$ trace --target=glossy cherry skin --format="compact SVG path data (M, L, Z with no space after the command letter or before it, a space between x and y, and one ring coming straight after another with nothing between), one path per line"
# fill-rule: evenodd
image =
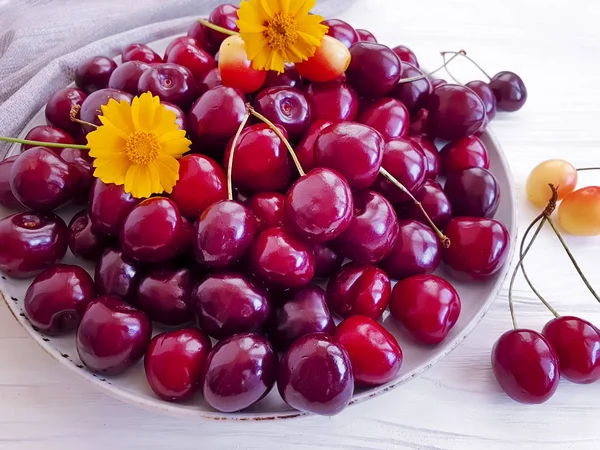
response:
M80 113L80 119L98 126L102 125L98 117L98 116L102 114L101 106L107 104L112 99L118 102L125 101L130 104L132 100L132 95L126 92L114 89L107 88L92 93L82 102ZM82 125L84 132L88 133L94 130L94 127L87 125Z
M430 84L431 82L432 89L434 89L439 86L445 84L447 84L447 81L443 79L432 79L428 77L430 80Z
M184 110L188 109L196 97L196 82L192 73L189 69L181 65L172 63L155 64L148 70L143 73L139 79L138 86L138 93L150 92L154 95L159 96L161 100L177 105Z
M216 62L210 54L194 45L188 43L180 42L179 44L173 45L165 55L166 62L180 65L187 68L196 80L202 77L210 70L216 68Z
M160 102L167 110L174 112L176 117L175 122L181 130L188 131L187 118L186 113L178 106L168 102Z
M505 263L508 255L510 237L507 228L501 223L493 219L462 217L455 217L450 222L444 232L451 242L450 248L443 249L443 262L457 274L461 273L475 279L483 279L492 275L499 271Z
M224 268L230 266L240 260L248 251L257 233L257 219L249 209L236 201L224 200L213 204L206 208L194 225L195 235L193 241L193 247L196 260L202 265L213 268Z
M13 278L29 278L54 264L64 257L68 244L68 229L63 220L59 217L49 213L44 214L27 212L16 214L0 219L0 270Z
M107 248L113 243L113 239L105 235L95 232L92 227L92 223L87 211L88 210L84 210L75 215L72 219L69 225L69 247L71 251L76 257L91 261L97 261L104 251Z
M353 121L357 118L359 111L359 102L358 95L353 87L344 80L336 80L320 83L312 83L307 87L306 92L311 102L312 107L311 112L313 121L318 120L326 120L334 122L343 121Z
M475 133L483 126L486 120L485 105L476 93L464 86L452 84L445 84L435 88L428 97L426 108L428 109L427 127L430 135L437 138L454 141Z
M210 54L214 56L217 51L218 51L219 47L211 44L208 39L208 28L198 21L194 20L187 33L187 37L194 39L195 42L191 42L183 40L184 36L180 37L182 39L178 42L184 41L183 42L191 43L205 50ZM172 42L176 41L179 38L175 38Z
M70 148L60 149L59 157L70 165L76 168L79 173L79 180L74 197L75 202L79 204L87 205L89 200L89 195L95 179L94 175L93 160L89 155L87 150Z
M340 344L347 352L351 362L353 375L357 385L368 386L374 386L384 384L393 380L399 372L403 361L403 353L395 337L379 323L369 317L361 316L352 316L341 322L335 332L335 337Z
M372 191L366 191L355 195L354 202L354 214L349 226L332 244L337 252L353 261L363 263L376 263L387 257L395 246L398 235L398 219L392 205L379 193Z
M400 323L412 338L423 344L434 345L441 343L446 337L457 321L461 310L461 302L458 294L452 285L447 281L437 276L429 274L422 274L413 276L400 281L393 288L390 300L390 311L393 318Z
M310 125L307 131L300 142L296 146L294 150L301 165L305 171L309 171L315 168L314 145L317 138L323 130L330 126L333 122L326 120L315 120Z
M242 410L252 405L267 395L274 385L277 378L278 358L269 341L262 336L252 333L238 334L218 343L210 353L207 361L203 386L203 397L211 407L223 412L234 412Z
M79 135L81 131L81 125L72 121L70 117L70 113L74 106L81 106L88 95L81 90L76 88L69 87L56 91L50 98L46 104L45 109L45 117L48 124L61 129L73 136Z
M118 236L121 230L123 224L130 211L142 200L133 197L124 191L123 185L105 184L98 178L94 184L90 193L89 210L90 219L92 223L93 231L111 236Z
M341 122L328 127L317 137L314 147L315 164L320 167L328 167L337 171L345 178L352 189L357 190L368 189L374 182L379 174L384 152L384 142L381 134L370 126L351 122Z
M117 297L113 296L102 296L91 302L84 313L77 331L76 342L77 350L83 364L93 372L109 375L117 375L122 373L139 361L143 356L151 339L152 329L152 324L146 315Z
M358 35L361 42L369 42L376 43L378 42L375 36L370 31L363 29L356 29L356 31Z
M185 35L187 36L180 36L172 40L169 44L165 50L165 56L172 48L181 43L189 44L195 46L199 48L203 48L201 44L198 40L193 37L189 36ZM198 22L196 22L200 25L203 25Z
M349 185L339 173L330 169L318 167L300 178L291 186L286 195L284 205L284 226L292 233L306 241L315 244L326 242L336 238L349 226L352 216L354 206L352 192Z
M267 71L266 78L262 88L267 89L272 87L283 86L298 88L299 89L303 87L303 82L300 76L296 70L294 64L286 64L284 68L284 72L280 73L271 70Z
M580 384L587 384L592 383L600 379L600 333L597 327L585 320L572 316L560 316L547 323L541 332L549 342L558 355L562 377L572 382Z
M482 141L475 136L468 136L457 141L446 144L440 152L440 156L442 164L442 171L447 174L453 172L476 167L485 169L489 169L489 158L488 153Z
M149 47L147 45L138 43L134 43L129 45L123 50L122 55L122 61L123 63L131 61L138 61L150 64L153 63L162 63L163 61L161 57Z
M419 64L415 55L413 51L409 48L403 45L398 45L392 49L399 58L403 63L408 63L417 68L419 68Z
M344 260L344 257L325 244L318 244L312 247L315 258L315 278L319 278L326 279L338 272Z
M324 35L320 46L316 48L314 55L310 57L306 61L294 64L297 71L303 78L312 82L326 82L338 79L343 76L350 63L351 55L347 47L340 41L330 36Z
M75 144L75 139L70 135L61 129L46 125L41 125L33 128L29 131L24 139L51 143ZM21 150L24 151L36 147L35 145L21 144ZM60 152L60 148L49 148L48 149L56 153Z
M432 86L430 81L426 77L412 82L401 83L397 84L391 92L389 96L399 100L404 104L411 115L415 115L419 109L425 106L428 98L432 91ZM402 66L402 78L406 79L416 77L422 76L423 72L416 67L403 61Z
M197 79L197 91L198 97L201 97L204 93L213 88L217 86L222 86L223 82L218 68L214 68L205 73L203 76Z
M442 230L446 227L453 216L452 206L446 194L438 182L431 180L427 180L424 185L418 193L416 197L436 226ZM406 203L404 210L406 217L419 221L428 226L429 222L419 207L413 203Z
M475 168L465 169L459 172L453 172L449 174L445 185L444 190L452 206L454 215L476 217L493 217L497 211L500 199L500 193L498 184L494 176L484 168Z
M223 4L216 7L211 13L208 20L214 24L232 31L238 32L239 30L236 23L238 20L238 7L232 4ZM229 36L221 32L209 28L206 33L207 40L211 43L212 47L219 49L220 44Z
M441 158L438 150L434 143L423 135L416 136L409 136L408 139L418 145L418 146L424 154L427 160L427 171L426 178L434 180L440 175L442 168Z
M10 173L12 166L18 155L17 155L0 160L0 205L12 209L17 209L22 208L23 205L17 200L12 192L10 185Z
M389 141L385 144L382 165L385 169L409 190L414 195L421 189L425 182L427 173L427 161L424 154L416 143L407 139L397 138ZM375 183L373 188L384 195L392 204L402 203L411 201L410 197L381 175L379 175Z
M525 103L527 99L527 90L521 78L513 72L503 71L494 75L489 83L489 86L493 92L496 98L496 105L498 110L511 112L519 110Z
M373 103L361 112L358 121L373 128L381 133L385 140L398 137L403 137L407 134L409 126L409 114L403 103L398 100L391 98L383 98Z
M79 185L81 176L78 169L73 165L67 163L54 152L44 147L35 147L21 154L13 163L10 174L10 184L12 192L16 199L29 208L42 212L49 212L62 206L73 198Z
M518 402L528 404L538 404L547 401L554 393L558 387L560 376L560 367L558 355L548 340L541 334L533 330L521 329L514 329L506 332L497 340L492 349L491 361L494 374L500 386L509 397Z
M85 61L78 66L75 73L75 85L84 92L88 94L107 87L110 76L117 66L115 61L105 56L96 56Z
M411 122L409 126L409 136L417 136L421 135L426 136L428 135L427 124L428 111L424 108L420 108L411 118Z
M358 42L350 48L351 61L346 73L349 82L357 91L359 95L375 98L383 97L391 91L401 77L401 65L400 60L394 52L387 46L380 44L365 42Z
M192 294L192 299L199 326L208 334L217 339L224 339L238 333L250 332L259 328L267 319L271 311L268 294L266 290L241 274L232 272L222 272L207 276L201 283L197 285Z
M244 39L238 35L234 35L226 38L221 45L218 54L218 68L223 85L238 89L247 94L253 93L261 89L268 73L264 70L258 70L253 67L253 63L248 56Z
M252 271L260 278L277 286L288 288L302 287L310 282L314 275L315 269L315 259L312 250L304 243L290 234L280 227L268 229L259 234L252 245L250 252L250 263Z
M295 341L285 354L280 363L277 382L279 393L287 404L298 410L321 415L332 416L342 411L349 403L352 398L354 387L354 380L349 355L335 339L323 333L313 333L302 337Z
M134 60L123 63L117 67L112 73L108 83L109 88L123 91L134 95L138 95L138 88L139 80L143 73L151 68L151 65L145 62Z
M93 279L85 270L78 266L59 264L46 269L37 275L27 290L24 300L25 311L32 324L46 334L57 335L65 334L75 330L87 306L95 297L95 287Z
M480 98L485 105L486 115L488 122L492 120L495 117L497 108L496 103L496 98L494 93L492 89L488 83L478 80L473 81L469 82L465 85L475 92Z
M282 126L287 132L291 141L296 141L300 139L308 129L311 122L311 105L306 95L298 89L289 87L272 87L274 88L265 89L258 93L253 102L256 111L263 115L272 122Z
M284 213L283 210L285 198L284 195L276 192L260 192L251 197L247 204L248 208L252 211L258 220L258 232L261 232L268 228L274 227L283 226Z
M133 259L124 254L122 250L117 248L108 248L102 255L96 264L94 277L98 293L101 295L112 295L117 296L131 303L135 303L139 284L143 275L143 268L141 264Z
M211 340L200 330L193 327L158 334L152 339L145 354L144 363L146 377L151 388L158 397L166 401L174 402L188 400L200 387L207 360L211 347Z
M348 48L350 48L360 40L360 38L356 30L350 25L346 22L338 19L330 19L322 21L323 25L329 26L327 34L338 40L344 44Z

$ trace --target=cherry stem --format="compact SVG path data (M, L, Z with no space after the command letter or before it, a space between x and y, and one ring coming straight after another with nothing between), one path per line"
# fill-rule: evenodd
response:
M459 52L451 52L455 54L447 62L444 57L444 62L441 66L434 70L426 74L422 75L398 80L398 84L408 83L420 80L428 77L443 69L455 58L460 55L466 56L466 51L462 50L457 51Z
M48 147L57 148L72 148L76 149L89 150L89 147L84 145L63 143L53 143L40 141L36 141L16 138L6 137L0 136L0 141L23 144L27 145Z
M443 233L435 224L430 217L422 205L405 186L396 179L393 175L388 172L385 168L381 167L379 173L387 179L393 184L405 193L423 213L430 225L441 241L444 248L450 248L451 243L450 239L446 236Z
M217 25L212 23L207 20L201 18L197 20L205 26L219 32L232 36L239 35L239 33L228 29Z
M247 108L250 113L251 114L269 126L283 142L292 158L300 176L304 176L305 173L296 155L294 150L287 139L283 134L271 121L261 114L254 110L254 108L247 103Z
M493 78L478 64L470 57L466 53L462 53L463 58L464 57L472 63L476 67L490 80ZM454 54L458 52L455 52L448 51L446 52L442 52L442 57L446 54Z
M446 65L445 70L446 72L451 79L457 84L463 84L459 81L458 81L450 71ZM446 53L444 52L442 52L442 57L445 64L446 62Z
M73 105L73 106L70 111L69 115L71 121L77 123L90 126L94 128L98 128L98 125L85 121L82 120L76 117L79 112L80 112L81 106L82 105Z
M234 136L232 143L231 149L229 154L227 172L227 177L228 199L233 201L233 190L232 173L233 167L234 153L238 143L241 133L245 127L248 120L250 116L250 111L247 109L246 113L241 122Z
M585 171L600 170L600 167L587 167L585 168L578 168L575 170L580 171Z

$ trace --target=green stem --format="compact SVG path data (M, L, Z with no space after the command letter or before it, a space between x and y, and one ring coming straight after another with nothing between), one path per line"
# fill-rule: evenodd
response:
M441 66L434 70L426 74L421 75L404 79L400 79L397 84L401 84L408 83L420 80L428 77L445 68L451 61L460 55L466 56L466 53L463 49L457 52L453 52L454 54L447 62L444 56L444 62Z
M250 112L247 111L235 134L232 142L231 149L229 155L227 169L227 177L228 199L233 201L233 190L232 173L233 167L234 153L236 149L239 138L250 116Z
M90 148L84 145L73 144L61 143L54 143L15 138L7 137L0 136L0 141L4 141L14 143L18 143L27 145L48 147L59 148L72 148L76 149L89 150Z
M197 20L205 26L219 32L232 36L239 35L239 33L222 27L212 23L202 18Z

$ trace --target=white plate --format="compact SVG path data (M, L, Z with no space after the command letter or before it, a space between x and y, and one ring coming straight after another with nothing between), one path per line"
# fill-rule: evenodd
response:
M440 275L450 280L460 295L462 306L460 318L443 343L435 347L419 345L410 340L393 322L386 311L383 322L386 327L398 340L403 350L404 360L399 376L385 385L356 391L351 404L355 404L390 390L414 378L439 361L459 344L475 327L483 317L496 297L507 274L514 250L517 233L516 220L516 202L514 186L508 164L499 144L488 129L481 138L489 153L491 171L497 179L501 192L500 204L495 218L506 226L512 238L506 265L499 273L484 282L468 283L456 280L440 271ZM169 403L156 398L147 383L141 362L121 376L106 378L89 372L82 364L77 354L74 336L47 337L34 330L24 314L23 303L24 294L30 284L30 280L15 280L3 276L0 280L0 294L5 300L14 317L47 353L71 371L113 396L147 409L178 415L213 419L252 420L283 419L304 415L286 405L280 397L275 387L267 397L241 413L227 414L212 410L199 394L186 403ZM19 137L23 137L32 126L45 124L44 111L40 110ZM149 44L156 51L162 55L172 37ZM63 261L68 264L81 263L69 252ZM63 210L60 215L68 222L76 210ZM14 212L0 207L0 218ZM11 147L9 155L19 153L19 145ZM93 267L89 264L84 266L93 275ZM162 330L155 329L155 333Z

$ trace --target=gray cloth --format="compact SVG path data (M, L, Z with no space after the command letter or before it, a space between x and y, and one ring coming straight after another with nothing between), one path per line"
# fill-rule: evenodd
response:
M0 136L17 136L35 113L42 107L53 92L72 82L74 71L78 64L88 58L97 55L115 56L127 45L134 42L145 43L186 31L197 17L208 14L216 5L226 2L215 0L0 0ZM348 7L355 0L319 0L315 12L331 18ZM0 143L0 160L4 157L10 144Z

